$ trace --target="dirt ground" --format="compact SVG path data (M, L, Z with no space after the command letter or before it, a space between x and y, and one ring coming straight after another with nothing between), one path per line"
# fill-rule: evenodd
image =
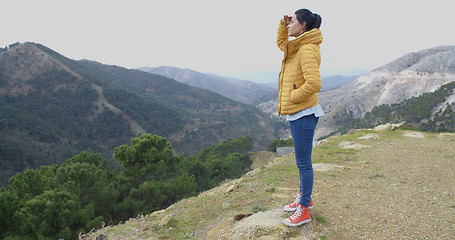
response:
M80 239L93 239L103 233L109 239L307 239L455 239L455 134L433 134L399 130L384 132L359 131L343 136L331 137L315 148L313 156L315 175L313 194L314 207L311 211L313 221L300 227L290 228L281 223L282 219L291 215L282 211L281 207L294 199L290 196L298 189L298 174L292 153L278 159L269 154L262 153L262 158L266 157L270 160L257 163L256 168L240 179L225 182L220 186L192 198L183 200L165 210L126 222L122 225L106 227ZM355 145L357 149L345 149Z
M335 173L320 173L316 174L315 192L314 197L316 202L320 203L319 210L330 225L331 230L346 239L455 239L455 148L454 135L440 134L421 138L419 134L409 134L413 132L404 132L403 137L381 137L371 140L358 140L369 148L359 151L356 162L346 162L347 170Z

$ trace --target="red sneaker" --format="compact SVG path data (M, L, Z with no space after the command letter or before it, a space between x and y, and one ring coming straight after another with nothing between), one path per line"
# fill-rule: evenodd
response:
M311 216L309 210L309 208L307 208L299 204L298 204L296 212L291 216L290 217L283 220L283 223L288 226L293 227L301 226L302 225L311 221Z
M296 210L298 205L299 205L301 195L302 194L298 193L293 203L289 204L290 205L285 205L283 208L283 210L288 212L292 212ZM311 198L309 205L309 209L313 208L313 203Z

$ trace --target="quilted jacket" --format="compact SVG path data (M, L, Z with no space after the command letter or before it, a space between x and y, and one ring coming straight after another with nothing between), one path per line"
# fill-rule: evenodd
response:
M281 115L289 115L317 105L318 103L318 93L321 88L321 81L319 68L321 61L320 48L323 38L320 30L316 28L306 32L291 41L289 39L287 28L281 22L278 29L277 40L278 48L284 52L284 58L282 62L281 69L279 76L279 96L278 113Z

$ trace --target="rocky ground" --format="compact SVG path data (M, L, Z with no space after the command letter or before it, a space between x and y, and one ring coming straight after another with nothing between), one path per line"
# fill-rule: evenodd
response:
M455 134L437 134L408 131L386 131L360 130L343 136L331 137L315 147L313 156L315 175L315 182L313 194L314 207L311 211L313 221L300 227L290 228L281 223L282 219L290 215L282 211L281 207L293 200L292 195L298 187L298 174L292 154L277 158L273 153L263 152L256 156L255 169L241 178L225 182L218 187L191 198L180 201L167 209L134 219L116 226L109 226L80 237L80 239L455 239L455 144Z

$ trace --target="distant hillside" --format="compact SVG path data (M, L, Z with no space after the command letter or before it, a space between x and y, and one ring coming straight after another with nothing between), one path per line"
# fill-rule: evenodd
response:
M128 143L130 139L144 133L150 133L162 136L170 141L178 153L194 154L203 148L226 140L244 136L251 136L256 150L265 149L269 143L279 137L285 125L269 118L254 107L231 100L212 92L192 87L168 78L140 71L88 61L76 61L69 59L42 45L33 43L13 44L7 49L0 50L0 106L2 114L0 120L2 130L0 134L0 168L2 172L0 181L2 185L13 173L29 168L63 162L83 150L99 153L104 157L112 160L112 150L117 146Z
M359 77L354 81L340 88L320 93L320 102L326 114L318 124L317 137L321 137L331 133L344 126L344 124L352 118L357 119L362 118L376 106L399 103L404 100L419 96L425 93L433 92L443 85L451 82L455 80L455 46L444 46L423 50L416 53L410 53L400 58L373 71L368 75ZM455 94L452 91L447 97L441 100L440 104L443 104Z
M330 90L338 88L343 86L353 81L359 77L360 76L351 76L333 75L335 76L331 76L325 77L321 79L322 85L321 92Z
M394 104L384 104L376 106L362 118L353 118L351 114L339 115L336 116L338 122L343 125L336 133L345 133L351 129L356 128L370 128L379 124L389 123L387 122L395 123L406 122L409 128L415 128L423 131L440 132L455 132L455 81L443 85L433 92L425 93L417 97L413 97Z
M156 67L157 68L145 67L138 68L140 70L156 74L171 78L183 83L199 88L209 90L234 100L248 104L252 104L258 98L270 92L274 92L274 89L266 86L249 81L241 80L229 77L224 77L213 74L205 74L192 70L166 66Z

